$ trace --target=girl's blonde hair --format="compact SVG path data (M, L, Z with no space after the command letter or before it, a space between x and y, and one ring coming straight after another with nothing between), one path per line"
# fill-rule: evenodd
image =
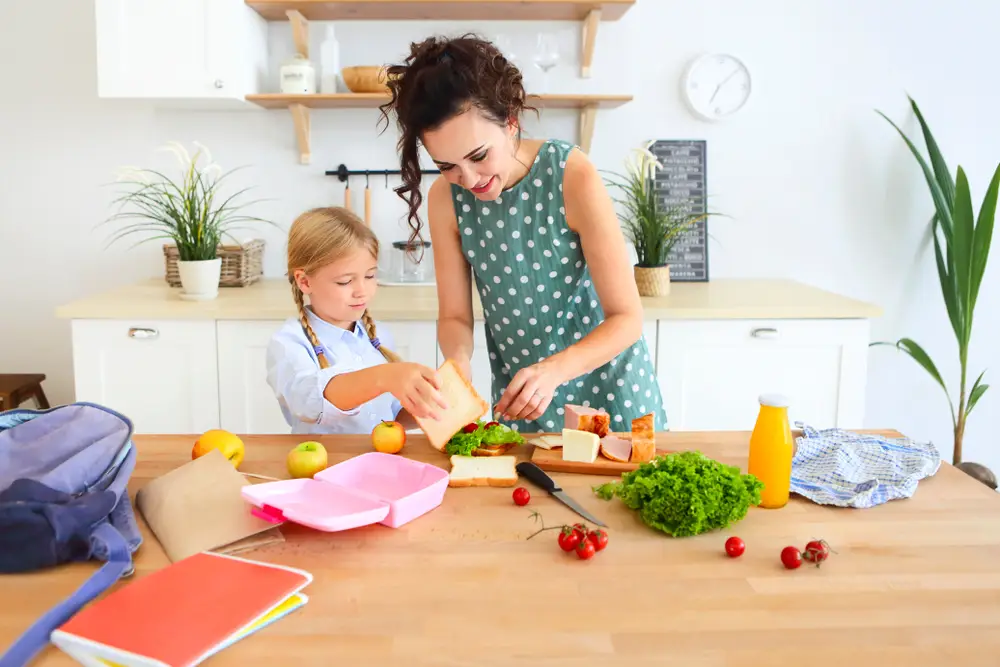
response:
M379 242L372 230L357 216L344 207L323 207L309 210L299 216L291 226L288 239L287 258L288 277L302 326L316 352L321 368L330 367L325 352L308 320L303 293L295 278L295 271L301 270L308 275L341 258L353 250L366 249L377 260L379 253ZM401 358L381 344L377 337L376 326L367 308L361 316L366 332L373 346L390 362L399 362Z

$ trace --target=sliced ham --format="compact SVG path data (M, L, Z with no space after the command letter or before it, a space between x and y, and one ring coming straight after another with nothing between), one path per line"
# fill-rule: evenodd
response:
M601 439L601 444L600 446L602 455L613 461L622 462L629 462L632 450L632 444L630 440L614 435L607 435Z
M602 409L598 409L576 405L568 404L564 406L565 416L565 428L594 433L601 437L607 436L610 426L610 415Z

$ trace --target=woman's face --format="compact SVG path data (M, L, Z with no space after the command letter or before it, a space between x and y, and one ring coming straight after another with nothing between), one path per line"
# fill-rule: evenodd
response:
M484 116L477 108L472 108L453 117L434 130L424 133L422 143L448 183L456 184L470 191L480 200L489 201L496 200L509 181L516 162L514 144L515 129L513 125L501 126Z

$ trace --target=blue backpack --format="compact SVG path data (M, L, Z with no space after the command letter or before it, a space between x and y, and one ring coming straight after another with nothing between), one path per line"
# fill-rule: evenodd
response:
M126 487L135 465L136 453L132 441L133 425L126 417L100 405L79 402L44 410L13 409L0 413L0 582L4 574L34 571L76 561L100 560L105 562L72 595L41 616L0 658L0 667L22 667L48 644L51 632L122 577L133 573L132 556L142 542Z

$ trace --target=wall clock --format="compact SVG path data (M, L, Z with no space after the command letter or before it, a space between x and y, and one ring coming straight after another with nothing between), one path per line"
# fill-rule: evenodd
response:
M734 114L744 106L750 96L751 88L751 77L748 69L742 61L732 55L724 54L708 54L696 58L687 68L682 79L682 96L693 113L706 120L717 121Z

